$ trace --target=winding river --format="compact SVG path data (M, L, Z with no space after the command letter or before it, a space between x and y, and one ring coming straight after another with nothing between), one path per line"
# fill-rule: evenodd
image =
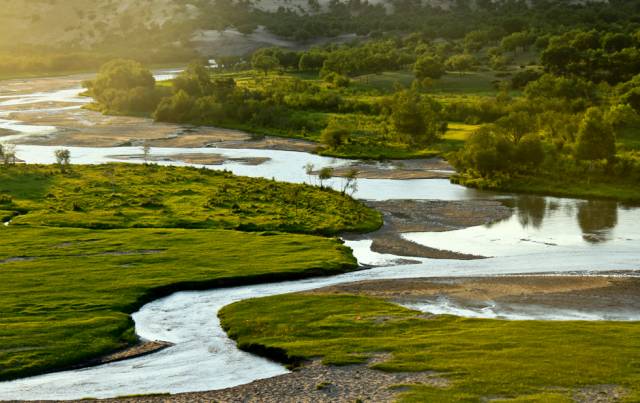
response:
M245 299L313 289L336 284L363 280L455 276L482 276L533 273L596 274L613 272L619 275L631 275L640 268L640 208L624 206L613 202L485 193L450 184L447 180L398 180L360 179L356 197L371 200L409 199L465 200L497 198L513 207L514 213L509 219L488 225L441 233L413 233L403 235L408 239L428 246L492 257L488 259L466 261L411 258L415 263L409 264L402 257L371 252L371 240L347 241L360 263L375 266L370 269L331 277L194 292L180 292L148 304L133 316L138 334L144 339L169 341L176 345L154 354L91 368L47 374L0 384L0 399L75 399L87 397L101 398L137 394L200 391L224 388L286 373L287 369L280 364L240 351L221 328L217 316L218 310L231 303ZM79 96L79 82L71 80L70 87L47 92L22 93L0 90L0 128L12 131L0 140L17 143L17 157L29 163L53 163L53 151L60 147L28 145L32 136L53 136L66 128L31 124L12 119L12 111L75 112L87 101ZM352 161L329 158L301 152L245 149L198 148L153 148L155 158L184 153L216 154L231 158L269 158L265 163L255 166L232 160L210 169L227 169L237 174L298 183L315 180L304 173L303 165L310 163L317 167L346 165ZM463 308L443 299L410 307L434 313L447 313L465 316L525 320L535 319L556 320L640 320L640 312L619 310L597 311L535 309L507 312L492 304L478 308ZM72 162L78 164L97 164L131 157L127 161L139 163L140 147L97 148L93 147L67 147L71 152ZM159 164L191 165L162 159ZM330 185L340 187L340 179L334 179ZM173 72L163 72L161 78L170 78Z

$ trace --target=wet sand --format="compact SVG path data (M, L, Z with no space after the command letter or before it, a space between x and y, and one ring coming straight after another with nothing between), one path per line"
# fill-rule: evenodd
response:
M95 147L141 146L147 144L153 147L199 148L206 147L245 148L264 148L282 150L314 152L318 144L298 139L286 139L267 137L259 139L249 133L241 131L214 127L201 127L155 122L149 118L140 117L104 115L99 112L84 108L89 99L73 96L74 88L79 88L83 80L91 79L94 74L84 74L59 77L24 79L3 81L0 90L0 114L3 118L16 121L20 124L48 127L53 126L58 129L52 133L33 133L20 139L19 144L33 145ZM12 105L13 101L25 95L37 95L56 91L69 91L71 93L50 98L23 98L24 103ZM16 135L14 131L4 131L0 135Z
M584 276L512 276L453 278L429 278L370 281L339 285L311 291L320 294L351 294L366 295L385 299L400 303L413 302L445 297L463 306L473 307L484 304L488 301L506 305L533 305L537 307L557 309L578 309L584 311L606 312L620 310L640 312L640 277Z
M227 162L233 162L248 165L257 166L269 161L271 158L262 158L258 157L250 158L231 158L218 154L181 153L164 156L157 156L151 155L146 158L150 162L168 161L171 162L182 162L190 164L209 165L222 165ZM140 155L118 155L108 156L111 158L121 160L142 160L146 157L141 153Z
M333 176L339 177L343 177L349 174L354 168L358 173L357 178L376 179L395 179L399 180L408 179L448 179L451 175L455 173L453 167L441 158L429 158L427 159L397 160L391 160L382 162L370 161L360 161L349 166L336 168L333 171Z
M401 234L411 232L437 232L461 229L474 226L487 224L505 219L512 215L512 210L497 201L491 200L457 201L449 201L427 200L423 201L409 200L391 200L382 202L372 201L366 202L367 205L382 212L384 219L384 224L381 229L373 233L362 236L348 235L346 239L373 239L372 250L379 253L385 253L410 257L419 257L437 259L458 259L462 260L479 259L483 257L427 247L402 238Z

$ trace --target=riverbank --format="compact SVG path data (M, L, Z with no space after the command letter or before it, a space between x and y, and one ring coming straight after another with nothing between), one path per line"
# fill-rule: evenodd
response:
M427 383L411 385L397 396L402 401L448 401L496 399L515 399L537 401L569 401L592 402L595 395L603 401L633 400L639 396L638 372L628 368L629 357L637 356L640 346L634 336L640 322L466 319L447 315L434 315L399 307L395 302L399 299L406 303L426 297L445 297L465 299L471 308L478 301L486 302L491 298L511 302L521 310L538 307L579 308L585 311L605 309L634 311L640 302L638 290L640 283L637 278L563 277L522 277L398 280L345 284L305 293L247 300L225 307L220 314L223 326L242 348L289 362L321 357L325 366L364 363L384 352L389 353L385 360L371 365L375 369L393 373L434 371L447 382L444 388ZM305 398L294 390L290 401ZM281 326L286 322L286 338ZM580 302L591 302L581 308ZM380 297L395 303L383 302Z
M619 179L603 178L591 181L585 180L559 180L559 178L526 176L499 181L474 178L463 175L454 175L451 179L453 183L473 188L495 191L574 198L612 200L628 203L636 205L640 204L640 188L636 182L626 182Z
M629 278L598 276L523 276L452 278L434 278L381 280L342 284L306 292L303 295L325 296L354 295L378 298L404 304L435 297L455 299L471 309L489 301L504 303L510 302L522 308L527 306L535 308L542 306L554 309L581 309L586 312L590 311L640 309L640 278ZM322 364L320 360L309 360L291 373L223 390L167 395L139 396L103 400L107 402L127 402L131 403L213 401L236 402L306 402L352 401L390 402L402 397L411 388L433 388L445 391L449 388L455 388L455 384L449 375L431 370L420 370L411 372L379 370L374 368L394 359L392 354L373 353L364 363L338 366ZM613 402L629 395L629 390L619 385L611 384L561 389L540 395L539 399L565 396L567 401L590 403L596 402ZM382 316L375 320L379 324L399 319L392 316ZM420 320L435 318L428 314L422 316ZM452 338L460 337L455 333L451 333Z
M403 279L370 281L338 285L312 291L313 294L353 294L380 298L404 305L418 305L422 302L433 302L444 297L461 308L475 309L486 305L501 306L502 311L507 312L528 311L522 307L528 307L542 311L547 310L551 317L555 311L572 310L583 312L610 313L640 312L640 277L578 276L549 275L545 276L525 275L517 276Z

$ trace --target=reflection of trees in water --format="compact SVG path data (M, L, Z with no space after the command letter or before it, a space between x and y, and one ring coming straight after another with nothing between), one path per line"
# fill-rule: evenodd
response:
M547 199L543 197L525 195L527 196L518 196L515 200L515 206L517 210L517 213L520 224L525 228L531 226L534 228L539 229L542 225L546 212L548 206Z
M583 239L588 242L593 243L605 242L611 238L611 230L617 225L618 219L618 203L610 201L589 201L579 204L577 218L583 233Z

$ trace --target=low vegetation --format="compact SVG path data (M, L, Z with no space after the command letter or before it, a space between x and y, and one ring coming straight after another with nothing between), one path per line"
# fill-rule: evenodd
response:
M546 401L571 402L573 393L583 388L598 385L615 385L625 390L624 401L635 401L640 398L640 378L639 363L640 341L635 336L640 329L640 323L518 321L468 319L445 315L425 318L423 314L374 298L346 295L289 295L247 300L227 306L219 313L223 326L242 349L257 352L290 363L320 357L327 366L363 363L381 353L391 353L391 358L373 367L385 371L434 371L451 382L449 387L412 386L400 395L401 401L478 402L487 400L514 401Z
M14 213L12 225L75 227L96 229L135 228L181 228L234 229L248 231L273 231L333 235L343 232L366 232L377 229L381 224L380 214L367 208L350 197L329 189L275 182L271 180L236 177L230 173L205 169L126 164L109 164L97 166L68 166L63 174L61 166L14 166L0 171L0 209Z
M338 192L305 185L282 184L267 180L236 177L228 173L197 169L118 164L94 166L69 166L60 151L60 164L53 166L5 166L0 169L0 217L11 224L0 226L3 246L0 250L0 270L3 276L0 291L0 381L67 367L134 344L137 340L129 314L150 300L183 289L197 289L281 280L338 273L355 269L357 264L350 251L338 239L291 233L334 234L344 231L365 231L377 228L381 223L380 215ZM252 255L251 263L246 260L247 252Z

